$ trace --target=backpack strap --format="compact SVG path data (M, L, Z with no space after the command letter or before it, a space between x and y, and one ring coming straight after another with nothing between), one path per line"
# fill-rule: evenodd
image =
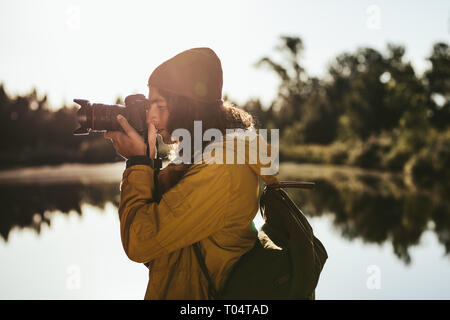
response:
M208 294L215 299L219 298L216 290L205 263L199 246L199 241L193 244L195 255L202 271L208 282ZM315 182L292 181L281 181L276 184L267 185L268 188L275 188L273 189L282 188L296 188L313 189L315 185Z
M217 299L218 295L213 282L210 276L207 268L205 263L199 246L199 242L197 242L193 244L194 251L198 262L202 271L208 282L208 294L215 299Z
M315 183L314 182L296 181L280 181L279 183L267 185L268 188L278 189L279 188L297 188L308 189L312 189L315 187Z

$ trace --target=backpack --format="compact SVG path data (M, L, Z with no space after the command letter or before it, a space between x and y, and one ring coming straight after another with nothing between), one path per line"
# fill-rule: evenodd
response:
M282 188L312 188L315 183L307 182L283 181L278 184L265 186L260 199L260 212L265 222L258 232L258 238L253 248L243 255L233 267L225 282L223 289L217 292L210 277L202 256L198 242L194 244L194 251L203 273L208 280L210 296L215 299L246 300L265 299L263 300L315 299L315 290L319 277L328 255L320 240L315 237L312 229L305 216L288 195Z

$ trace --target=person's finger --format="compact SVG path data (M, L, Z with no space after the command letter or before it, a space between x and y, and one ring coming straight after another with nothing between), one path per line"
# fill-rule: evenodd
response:
M157 151L156 149L157 131L157 130L154 124L152 123L150 123L148 127L148 137L149 153L149 157L155 160Z
M153 123L150 123L148 127L148 138L149 150L150 154L149 155L152 159L156 158L156 144L157 134L157 130Z
M123 134L123 133L119 131L108 131L104 133L104 136L105 138L113 140L119 138L117 137Z
M121 145L124 138L124 137L128 137L123 133L118 131L111 131L104 134L107 138L111 140L113 147L117 150L115 151L119 150L120 146Z
M131 137L140 137L140 136L137 132L128 122L126 118L119 114L117 117L117 120L127 135Z

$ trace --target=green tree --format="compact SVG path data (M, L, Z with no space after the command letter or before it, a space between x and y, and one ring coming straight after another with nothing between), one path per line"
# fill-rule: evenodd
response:
M450 121L450 49L448 45L444 43L436 43L433 47L432 55L428 59L431 63L431 69L425 73L425 80L428 86L430 112L431 120L434 126L440 129L448 128Z
M410 63L404 61L405 48L388 43L386 56L371 48L360 48L354 53L345 53L338 56L328 69L331 80L327 89L329 99L335 106L339 115L338 134L341 139L346 140L354 138L365 140L371 135L392 130L399 126L401 120L406 112L414 113L419 112L421 118L426 104L426 90L420 79L416 75Z
M335 136L336 120L336 114L334 108L329 104L323 84L320 79L309 77L300 62L303 49L304 49L302 40L298 37L288 36L282 36L280 39L281 44L276 47L276 51L283 57L283 63L278 63L272 58L266 56L260 59L256 65L260 67L265 66L277 74L280 80L277 97L271 106L270 110L271 124L280 129L284 141L292 143L320 143L325 144L331 142Z

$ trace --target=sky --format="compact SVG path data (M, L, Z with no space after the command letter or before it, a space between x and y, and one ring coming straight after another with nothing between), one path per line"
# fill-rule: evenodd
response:
M426 59L430 54L434 43L441 41L450 42L450 1L433 0L427 1L373 1L328 0L316 1L282 0L273 1L249 0L208 1L204 0L176 1L157 1L5 0L0 0L0 81L10 94L25 94L36 88L40 95L47 94L51 105L56 108L77 98L86 98L94 102L113 103L117 97L135 93L147 93L147 80L152 71L161 63L180 52L193 47L211 47L221 59L224 75L223 93L239 105L252 98L260 98L264 104L269 104L276 95L279 82L276 76L267 69L255 67L255 63L265 55L281 61L274 49L280 42L280 35L301 36L305 49L300 59L309 75L323 77L326 73L327 67L339 53L355 51L358 47L369 46L385 53L387 42L406 46L406 60L410 60L420 75L428 66Z

